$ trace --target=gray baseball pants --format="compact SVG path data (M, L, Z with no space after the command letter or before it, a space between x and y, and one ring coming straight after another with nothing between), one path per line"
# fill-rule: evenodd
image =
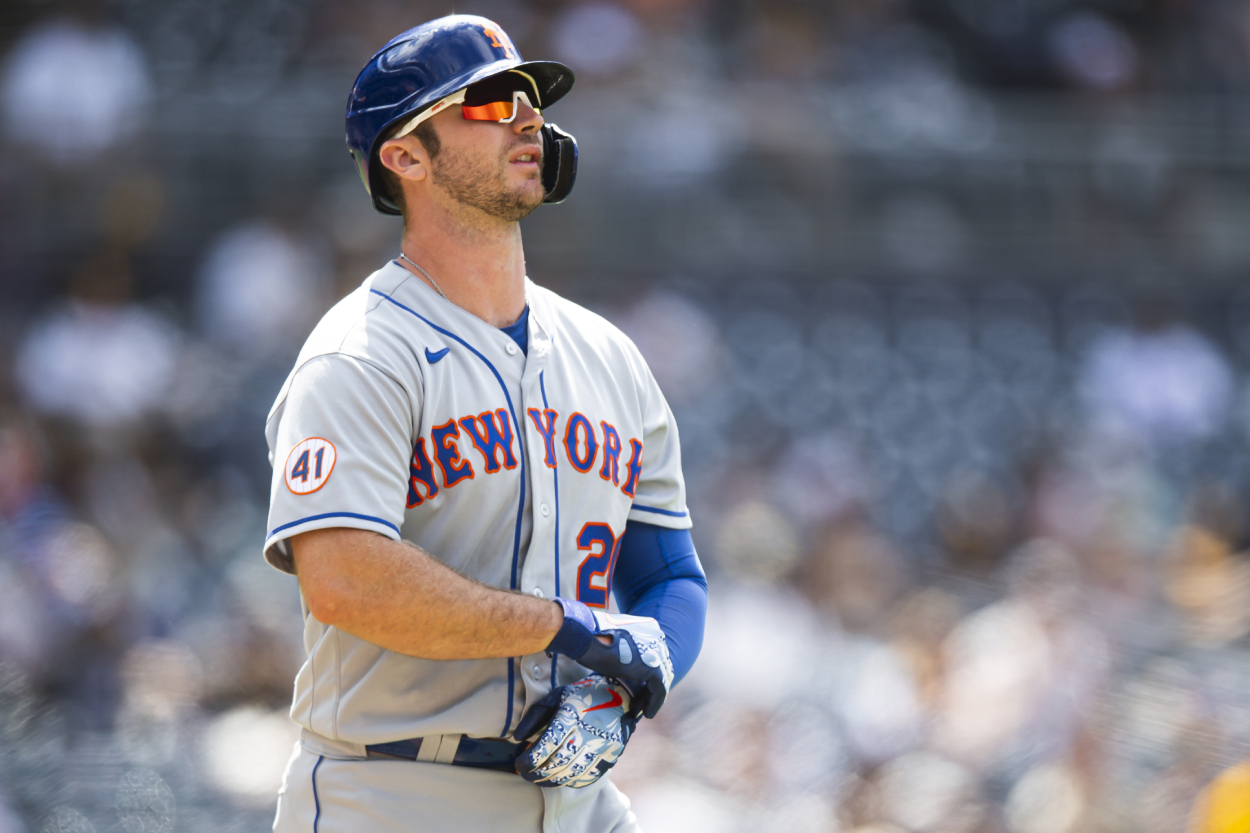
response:
M606 777L586 789L539 788L516 775L503 772L416 761L332 758L312 752L297 743L279 791L274 833L462 833L478 831L493 833L640 833L627 799Z

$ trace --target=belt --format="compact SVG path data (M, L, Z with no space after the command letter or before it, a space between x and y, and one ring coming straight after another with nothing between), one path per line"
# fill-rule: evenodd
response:
M436 735L431 736L370 745L365 746L367 758L389 757L418 761L442 763L466 767L490 769L515 773L514 761L527 745L503 739L472 738L459 735Z

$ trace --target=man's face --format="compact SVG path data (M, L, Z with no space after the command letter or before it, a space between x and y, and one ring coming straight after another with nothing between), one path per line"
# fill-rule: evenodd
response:
M543 124L542 116L522 102L516 117L510 124L463 119L460 107L452 107L430 119L439 137L441 150L430 162L433 185L454 201L505 222L517 222L540 205L545 195L541 179L541 138L538 131Z

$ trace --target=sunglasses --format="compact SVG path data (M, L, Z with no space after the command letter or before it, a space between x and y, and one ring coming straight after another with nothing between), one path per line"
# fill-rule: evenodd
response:
M541 110L531 99L531 92L537 100L537 86L532 77L525 73L514 70L488 79L458 91L438 101L405 124L392 138L400 138L409 134L425 120L455 104L461 104L463 117L470 120L510 123L516 118L522 102L539 114Z

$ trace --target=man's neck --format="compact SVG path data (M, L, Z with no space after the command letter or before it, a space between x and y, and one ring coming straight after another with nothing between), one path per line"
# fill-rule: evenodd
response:
M470 222L449 212L434 210L408 220L402 242L403 252L429 274L449 301L495 327L504 327L517 321L525 309L525 261L519 224L494 221ZM401 259L400 264L428 284L420 272Z

